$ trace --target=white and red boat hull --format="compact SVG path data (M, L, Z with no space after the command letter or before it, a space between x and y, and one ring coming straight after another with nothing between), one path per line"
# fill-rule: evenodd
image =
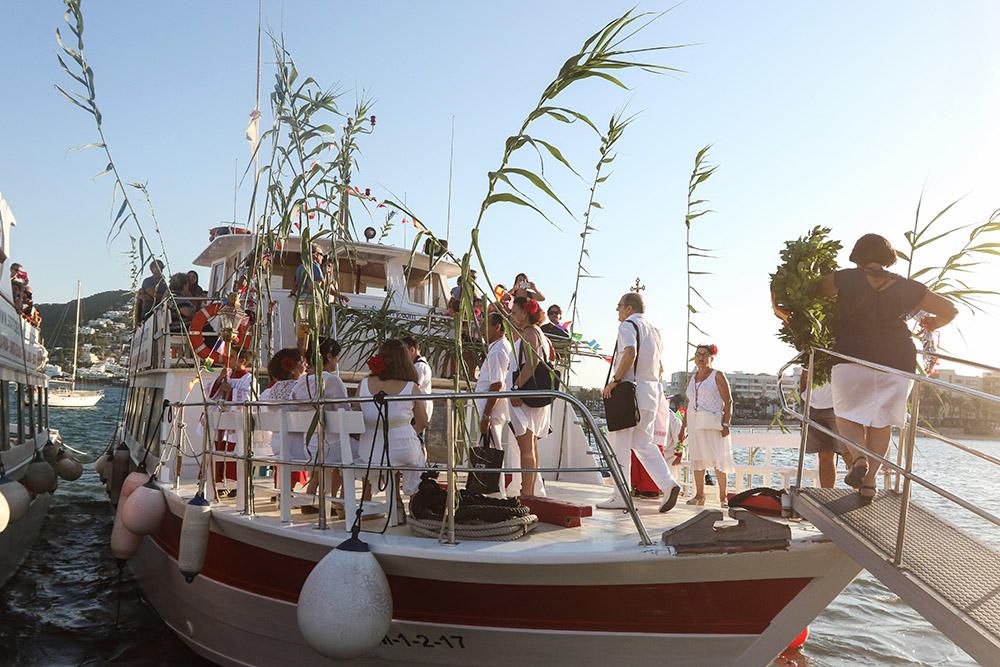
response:
M619 664L723 665L728 664L767 664L858 574L859 566L823 539L796 544L784 551L677 556L663 546L583 553L547 562L524 550L506 562L490 554L490 546L484 542L480 552L451 550L431 542L420 558L407 538L368 537L393 589L393 627L373 656L360 662L496 665L517 661L527 664L588 664L613 658ZM203 573L188 585L179 573L176 560L180 531L180 501L174 496L167 519L129 563L145 595L172 629L196 652L223 665L333 665L306 644L297 627L296 604L302 585L315 563L329 550L330 531L303 537L302 528L278 527L266 530L236 515L216 515Z

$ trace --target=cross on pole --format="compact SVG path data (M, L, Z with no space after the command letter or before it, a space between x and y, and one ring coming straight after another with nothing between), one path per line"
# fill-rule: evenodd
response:
M645 290L647 288L641 282L639 277L636 277L634 286L630 288L630 291L637 293Z

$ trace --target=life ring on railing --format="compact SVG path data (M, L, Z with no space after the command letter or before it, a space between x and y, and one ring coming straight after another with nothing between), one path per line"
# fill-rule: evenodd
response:
M221 352L217 342L210 346L205 341L205 328L212 319L217 318L221 304L213 303L203 307L193 316L190 324L188 337L195 354L202 359L211 359L214 364L226 364L227 355ZM231 344L239 349L251 345L252 335L248 330L249 318L245 318L236 331L236 338Z

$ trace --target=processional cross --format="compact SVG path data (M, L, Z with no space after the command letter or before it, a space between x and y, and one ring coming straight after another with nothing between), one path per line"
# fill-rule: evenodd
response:
M630 288L630 291L637 293L645 290L647 288L641 282L639 277L636 277L634 286Z

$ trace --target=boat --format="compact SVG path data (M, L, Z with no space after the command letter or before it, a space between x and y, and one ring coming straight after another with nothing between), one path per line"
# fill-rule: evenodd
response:
M860 567L812 526L779 518L764 519L737 509L709 512L684 504L660 515L657 501L637 500L627 512L592 509L609 494L602 472L622 488L626 485L605 438L584 403L559 392L553 410L553 433L539 442L548 503L579 510L581 517L560 525L541 523L520 539L449 539L450 529L442 524L443 540L414 532L415 519L386 498L368 501L360 533L386 575L392 598L391 625L358 664L507 664L516 654L531 664L580 664L601 653L629 664L765 664L787 647L859 572ZM272 466L284 480L297 463L266 452L255 453L244 419L252 412L256 433L284 428L254 402L209 409L199 388L211 382L200 360L185 358L190 340L171 325L169 309L161 305L135 332L131 346L134 355L118 449L126 448L134 466L144 465L167 502L165 515L127 562L143 594L164 621L193 651L220 665L334 665L303 637L297 605L312 569L351 537L351 523L327 514L325 507L341 505L345 516L354 516L361 499L356 470L345 469L346 499L322 497L319 517L297 513L295 507L315 501L286 489L279 493L261 470ZM416 330L426 330L441 313L434 299L459 272L457 265L406 249L369 242L329 247L354 280L341 280L333 329L388 305ZM258 358L296 341L297 324L289 290L302 239L288 236L274 253L269 293L256 299L256 313L273 313L272 319L258 318ZM194 262L211 268L210 295L221 310L240 283L240 268L252 261L255 240L250 234L215 237ZM211 447L196 435L200 421L219 428L221 419L238 432L236 496L213 498ZM179 565L186 507L202 492L210 499L211 525L202 568L189 584ZM440 428L427 437L430 456L457 485L468 470L450 456L456 436L445 417ZM476 396L446 378L437 378L431 400L441 408ZM351 387L363 377L360 361L347 355L341 378ZM333 419L326 407L286 405L284 414L311 420L319 411ZM708 535L708 542L692 549L684 535ZM729 529L717 532L714 522L726 519Z
M43 372L47 359L47 352L42 342L39 328L21 315L16 308L10 280L1 280L0 285L0 533L0 586L4 585L16 572L37 539L52 499L51 491L37 486L29 490L26 485L28 473L41 473L55 485L55 474L49 464L41 461L43 448L58 438L58 432L48 429L47 377ZM12 254L12 234L16 221L4 197L0 193L0 264L5 276ZM40 470L31 470L35 464L40 464Z
M81 286L80 281L77 281L77 290L76 318L74 336L73 369L69 388L61 387L51 390L49 397L49 404L54 407L94 407L104 398L104 390L85 390L76 388L80 322Z

